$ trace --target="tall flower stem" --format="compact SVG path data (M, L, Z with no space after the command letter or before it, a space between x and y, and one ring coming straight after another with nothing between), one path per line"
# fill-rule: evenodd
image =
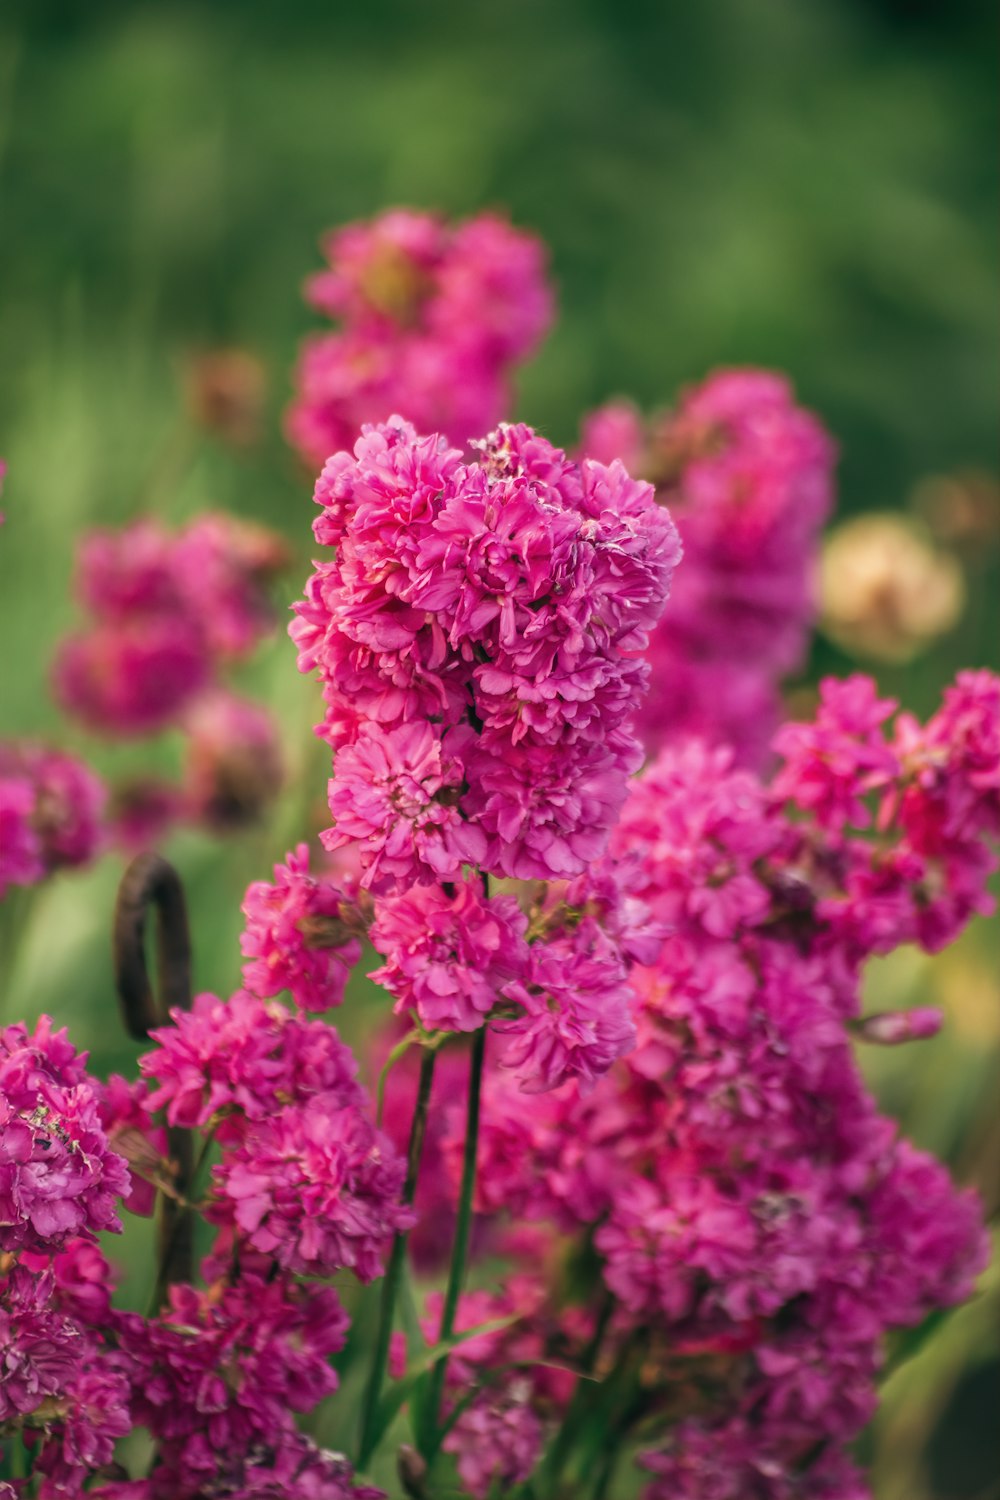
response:
M394 1238L388 1268L383 1282L377 1336L372 1366L364 1402L358 1468L365 1468L377 1441L376 1417L389 1354L396 1302L404 1268L408 1231L399 1231ZM436 1048L425 1048L422 1055L417 1095L408 1147L407 1170L402 1200L408 1205L412 1204L415 1194L425 1132L436 1057Z
M471 1229L476 1172L482 1084L484 1066L487 1028L483 1026L475 1033L471 1053L466 1127L462 1175L454 1240L439 1337L441 1343L452 1336L466 1270ZM443 1354L431 1372L425 1416L423 1456L429 1460L434 1456L438 1443L438 1420L447 1364L447 1354Z

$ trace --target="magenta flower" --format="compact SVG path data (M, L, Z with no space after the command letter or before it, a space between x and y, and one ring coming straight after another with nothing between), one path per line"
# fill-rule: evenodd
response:
M369 937L387 962L369 976L395 996L397 1013L412 1011L427 1030L475 1031L502 1001L503 986L523 972L529 954L523 939L527 924L513 897L483 898L472 881L460 881L451 896L439 887L418 887L376 902L376 917Z
M346 925L354 910L349 898L331 882L309 875L309 848L303 843L286 856L286 864L275 866L275 883L255 882L248 886L243 906L246 922L240 945L247 962L242 968L246 988L263 999L288 990L303 1010L322 1011L341 1003L349 974L360 958L361 948L356 933L357 923Z
M276 800L285 776L277 724L266 709L219 689L200 698L186 715L184 725L187 741L182 798L187 817L212 831L223 832L259 821Z
M215 1212L221 1219L231 1215L253 1249L272 1257L282 1266L302 1275L327 1276L349 1268L364 1282L382 1274L381 1250L389 1235L412 1224L415 1216L398 1201L405 1173L405 1161L354 1105L344 1106L337 1095L319 1093L302 1105L288 1105L276 1118L256 1121L213 1173L221 1202Z
M53 667L53 686L58 703L93 732L129 737L153 734L177 719L209 681L209 665L199 630L188 620L167 614L145 615L93 625L86 633L68 637L59 648Z
M585 918L572 934L532 946L526 977L506 985L505 997L523 1008L524 1013L495 1024L495 1029L510 1038L502 1056L503 1065L515 1070L526 1092L548 1091L575 1077L588 1087L634 1045L635 1033L630 1011L632 996L628 983L628 971L618 948L592 918Z
M78 561L77 593L92 619L86 628L61 643L52 669L55 693L62 706L96 732L122 737L150 735L180 719L209 685L221 663L246 655L273 625L266 589L269 580L286 562L286 547L275 534L226 516L208 514L173 536L152 520L141 519L118 532L95 532L83 543Z
M56 870L89 864L101 850L104 834L102 825L107 793L103 782L84 762L71 755L27 741L0 742L0 898L9 885L32 885Z
M778 685L782 677L802 666L815 609L813 575L821 527L831 507L834 446L818 421L795 403L785 379L762 370L720 370L684 393L675 411L646 425L631 405L617 402L588 417L583 428L583 452L607 464L619 457L631 471L651 480L677 522L685 554L667 618L650 643L651 689L636 718L644 743L652 751L692 734L732 747L741 764L758 768L766 763L769 741L780 716Z
M116 1203L130 1191L126 1163L110 1147L98 1113L99 1086L87 1079L83 1066L86 1057L75 1053L63 1032L52 1033L50 1020L43 1016L32 1035L19 1023L0 1032L0 1251L39 1250L57 1247L73 1236L91 1236L99 1230L120 1229Z
M628 727L647 675L639 657L665 602L680 549L669 516L654 504L651 487L631 480L621 465L577 464L525 427L503 427L476 446L480 456L471 464L395 417L382 428L366 428L351 457L341 452L329 460L317 486L319 541L338 547L335 561L318 566L292 628L302 670L319 670L328 709L321 733L337 751L329 800L336 824L325 840L334 849L353 839L360 844L365 883L381 894L414 884L456 880L467 865L523 878L571 877L600 855L642 751Z
M324 245L330 268L311 279L306 293L314 306L342 324L341 332L311 336L304 346L296 376L297 394L287 418L288 436L310 463L320 463L333 451L351 446L363 424L385 421L398 410L422 430L443 432L459 446L496 424L510 404L509 380L514 363L531 353L552 320L552 295L545 279L545 255L540 242L494 215L484 215L452 227L433 216L402 209L389 211L369 223L352 224L328 236Z
M320 1093L346 1106L356 1106L364 1097L356 1079L356 1062L331 1025L292 1015L278 1001L265 1002L241 990L226 1003L209 993L196 997L191 1012L173 1011L173 1025L150 1033L157 1048L140 1059L140 1071L160 1084L148 1099L150 1109L165 1108L169 1123L200 1128L219 1118L221 1139L242 1139L242 1122L264 1120L289 1102L302 1102Z
M60 1396L73 1377L85 1346L85 1339L79 1327L52 1306L53 1278L51 1272L38 1274L25 1267L14 1266L0 1274L0 1366L3 1370L3 1379L0 1383L0 1424L34 1412L44 1401Z
M339 750L328 795L335 826L323 836L324 845L333 851L350 840L360 841L365 868L362 884L378 891L404 886L416 880L451 880L460 876L463 865L485 863L488 844L482 829L463 818L459 805L465 774L461 753L466 747L467 733L439 739L426 720L382 733L375 725L365 725L355 744Z
M307 1412L338 1385L329 1357L343 1347L349 1321L333 1289L302 1286L282 1276L271 1280L246 1271L231 1285L221 1285L203 1292L186 1285L171 1287L169 1307L157 1318L148 1321L135 1314L119 1315L119 1343L133 1384L133 1419L161 1442L163 1459L176 1476L176 1494L201 1493L201 1481L217 1475L220 1454L233 1460L257 1446L263 1449L280 1444L295 1432L293 1412Z

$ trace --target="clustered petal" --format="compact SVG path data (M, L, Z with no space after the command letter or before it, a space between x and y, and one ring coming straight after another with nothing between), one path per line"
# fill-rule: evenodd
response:
M328 236L323 247L330 266L308 282L307 297L315 308L341 323L339 331L314 335L304 345L296 376L296 395L287 419L288 436L309 463L322 463L332 451L350 447L363 424L384 421L399 410L421 430L442 432L459 446L492 427L510 407L510 376L515 363L532 353L552 319L552 294L545 278L545 252L539 240L489 213L453 226L430 214L395 209L370 222L349 225Z
M411 884L458 880L467 864L524 879L574 876L600 854L642 752L627 726L646 681L639 654L666 601L679 550L673 526L647 486L631 480L622 465L577 464L525 427L503 427L479 445L480 457L471 462L397 418L382 427L365 428L352 456L342 451L329 460L317 486L317 540L337 548L336 560L318 565L293 627L302 670L319 672L328 708L323 733L337 749L329 798L336 822L325 840L331 850L353 840L360 846L364 884L379 894Z
M732 746L742 764L761 768L780 712L780 678L802 666L816 609L813 578L821 528L831 509L835 446L816 418L795 404L789 383L779 375L750 368L718 371L683 394L675 410L647 424L629 403L614 403L592 414L583 426L583 452L606 463L619 457L631 471L650 479L677 522L685 553L668 616L650 642L651 687L636 721L648 750L693 735Z
M245 959L243 978L248 991L264 999L286 990L304 1011L323 1011L341 1003L349 974L360 958L359 923L351 920L352 906L349 896L330 881L309 875L309 847L302 843L275 868L275 883L255 882L248 886L243 906L246 923L240 942Z
M770 785L734 766L731 751L694 742L663 752L631 790L609 852L628 874L617 920L600 870L589 893L578 885L550 893L531 921L553 939L540 958L597 924L639 959L628 977L636 1045L595 1086L582 1069L524 1109L502 1065L489 1070L483 1095L476 1205L495 1241L498 1223L537 1220L561 1234L589 1235L616 1311L605 1337L610 1368L639 1348L650 1391L699 1389L701 1410L665 1426L666 1440L643 1460L654 1477L647 1497L791 1500L866 1493L844 1450L872 1415L887 1336L967 1297L988 1253L980 1203L880 1115L855 1059L853 1039L895 1041L934 1034L940 1019L921 1011L859 1019L863 961L907 941L937 948L987 903L983 893L997 827L999 682L988 673L963 673L926 727L880 702L867 679L824 686L815 723L788 727L778 739L785 760ZM489 1493L477 1461L501 1473L509 1402L492 1389L476 1404L482 1426L456 1421L452 1441L478 1493ZM506 1246L516 1265L537 1266L539 1244L510 1233ZM455 1182L461 1165L461 1115L442 1144ZM549 1416L548 1398L532 1389L527 1400L537 1420ZM557 1359L569 1335L564 1325L544 1346ZM572 971L566 954L551 983Z
M0 900L11 885L32 886L57 869L83 866L95 858L104 840L103 817L107 796L103 781L81 760L68 754L27 741L0 741Z
M111 1149L100 1118L98 1089L84 1073L85 1055L75 1053L64 1032L53 1032L47 1017L41 1019L32 1034L20 1022L0 1031L0 1251L54 1249L73 1236L92 1236L99 1230L120 1229L116 1200L130 1190L125 1161Z

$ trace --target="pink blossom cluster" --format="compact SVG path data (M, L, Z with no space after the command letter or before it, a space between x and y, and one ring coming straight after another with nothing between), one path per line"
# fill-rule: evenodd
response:
M27 741L0 741L0 900L11 886L33 886L57 869L82 866L90 862L100 850L103 835L102 822L107 795L103 782L84 762L74 756Z
M111 1147L101 1119L101 1085L85 1073L86 1058L44 1016L30 1033L21 1023L0 1032L0 1432L21 1431L32 1454L39 1500L81 1496L89 1478L112 1459L116 1440L130 1430L128 1378L104 1332L110 1319L110 1270L94 1240L100 1231L119 1230L118 1201L129 1189L126 1163Z
M329 1024L242 990L226 1003L209 994L198 996L190 1013L173 1011L171 1025L151 1033L156 1047L139 1061L142 1072L157 1085L144 1103L165 1111L169 1124L207 1132L222 1151L201 1209L218 1234L202 1270L205 1290L184 1284L171 1288L167 1305L155 1319L120 1314L116 1334L133 1383L133 1420L156 1440L157 1460L147 1480L109 1485L97 1492L110 1500L201 1500L206 1497L381 1500L381 1492L356 1486L347 1460L320 1449L298 1431L295 1414L309 1412L338 1385L331 1359L343 1346L349 1321L334 1290L321 1282L348 1268L364 1281L382 1274L382 1253L389 1238L413 1219L400 1201L405 1162L371 1122L353 1057ZM316 924L338 919L324 886L310 877L304 848L277 870L278 885L252 888L247 902L260 947L247 970L271 978L266 952L279 953L277 988L289 987L303 1006L331 1004L330 960L321 948L318 968L295 943L297 913Z
M796 405L786 379L763 370L721 370L683 394L677 408L646 425L631 404L617 403L592 414L584 423L582 450L605 463L618 456L630 470L650 479L677 522L685 554L668 614L650 642L651 688L636 722L649 750L692 734L731 745L742 763L760 768L779 717L778 686L784 676L802 667L815 610L813 575L819 532L831 509L834 445L816 418Z
M484 897L477 881L456 881L450 893L438 886L415 886L395 896L379 899L369 936L376 949L387 956L387 962L369 976L395 996L397 1014L413 1013L427 1031L472 1031L482 1026L510 985L526 969L528 952L524 937L528 922L513 896Z
M863 961L907 941L937 949L988 903L982 889L995 860L986 843L1000 832L1000 680L985 672L962 673L926 727L878 700L870 682L826 683L815 724L788 726L778 738L785 762L769 786L733 764L729 750L692 743L665 752L634 786L612 840L612 855L631 863L630 887L667 929L630 976L638 1044L590 1093L576 1079L523 1107L502 1067L490 1069L484 1096L477 1206L487 1220L543 1220L561 1235L591 1237L611 1313L599 1359L607 1375L637 1360L645 1412L669 1399L671 1420L664 1443L644 1461L654 1475L649 1498L760 1495L770 1500L866 1493L843 1449L871 1417L887 1337L968 1295L988 1252L977 1201L879 1115L854 1058L852 1034L871 1040L929 1033L925 1022L881 1017L876 1028L857 1027ZM457 1111L446 1151L456 1176L462 1128ZM489 1446L470 1434L467 1465ZM538 1249L528 1243L522 1264L537 1266Z
M241 938L244 986L253 994L266 999L288 990L296 1004L306 1011L323 1011L341 1003L349 974L362 956L359 935L365 926L353 898L357 892L345 891L326 878L309 875L309 846L302 844L286 856L286 863L274 866L275 882L253 882L247 889L243 905L246 924Z
M92 731L111 737L142 738L176 726L184 732L186 757L182 787L152 777L124 783L116 790L111 811L112 831L127 848L145 847L180 817L221 832L255 817L277 795L283 776L277 730L268 712L231 694L219 676L229 664L247 657L274 624L267 586L287 560L286 546L275 533L220 513L206 513L173 534L153 519L140 519L118 531L97 531L85 539L78 558L76 592L90 619L85 628L61 642L53 665L53 686L60 705Z
M111 1322L109 1291L111 1271L97 1247L82 1240L70 1240L54 1256L24 1254L22 1261L0 1269L0 1429L20 1429L33 1460L39 1500L70 1500L83 1494L89 1480L113 1459L116 1441L131 1430L129 1375L117 1351L101 1330Z
M49 1251L75 1236L92 1237L99 1230L120 1229L116 1201L129 1190L126 1163L111 1149L100 1118L98 1088L85 1072L86 1056L74 1050L65 1031L53 1031L49 1019L44 1016L30 1033L22 1022L0 1030L0 1252Z
M449 1362L443 1412L448 1428L443 1450L454 1455L460 1479L468 1493L480 1500L494 1494L508 1494L533 1474L552 1423L566 1408L575 1382L572 1366L559 1361L555 1349L579 1348L594 1334L594 1313L576 1307L558 1308L551 1301L554 1265L551 1242L536 1230L521 1230L503 1249L512 1249L533 1269L514 1272L500 1291L482 1289L466 1292L460 1300L455 1328L462 1337ZM440 1322L442 1299L439 1293L430 1293L421 1327L425 1340L434 1342ZM400 1335L393 1350L394 1374L403 1376L406 1362L406 1341Z
M395 998L397 1012L410 1014L428 1031L471 1031L490 1021L505 1035L508 1060L528 1089L548 1089L574 1074L592 1082L632 1043L626 955L615 937L592 920L548 921L532 933L515 897L490 893L488 875L547 881L578 877L600 856L641 751L628 726L646 680L640 653L663 607L678 554L676 533L649 486L633 483L620 464L575 463L524 427L502 427L479 445L481 457L471 462L396 418L384 427L366 428L352 455L336 453L318 481L316 536L337 555L316 568L293 628L301 670L318 669L328 709L320 732L336 749L329 799L335 822L323 840L330 850L355 847L360 857L361 887L374 893L373 943L386 961L376 974Z
M296 375L296 395L287 417L287 435L309 464L322 464L331 453L352 446L364 424L383 422L399 411L421 431L442 432L458 447L493 427L511 408L510 378L515 364L532 353L552 320L552 295L545 276L545 251L540 241L491 213L452 226L435 215L399 209L331 232L323 245L329 268L311 278L305 291L311 305L340 324L337 331L312 335L303 348Z
M198 997L191 1013L173 1012L174 1025L152 1033L158 1048L141 1059L141 1070L160 1084L150 1098L151 1108L165 1108L170 1123L212 1130L223 1149L221 1163L213 1169L213 1196L206 1212L234 1245L241 1243L296 1275L328 1276L346 1267L366 1281L381 1274L383 1245L391 1233L410 1224L412 1214L399 1202L406 1164L371 1122L350 1052L327 1023L290 1013L282 1006L239 991L228 1003L208 994Z
M175 1496L179 1500L223 1491L222 1482L230 1465L244 1463L256 1446L272 1448L296 1437L295 1414L309 1411L338 1385L329 1360L344 1344L349 1320L332 1288L300 1286L288 1277L273 1278L244 1268L233 1285L218 1284L203 1292L185 1284L171 1289L168 1306L152 1321L135 1314L120 1314L116 1320L119 1342L133 1381L132 1420L148 1429L159 1444L153 1496Z
M366 1280L379 1274L386 1240L413 1217L399 1202L404 1163L370 1121L352 1057L332 1027L241 991L227 1004L206 995L153 1036L157 1046L141 1063L158 1088L114 1077L104 1086L85 1073L86 1060L45 1017L30 1034L22 1024L0 1032L0 1433L15 1432L27 1447L39 1500L97 1494L113 1500L203 1500L207 1496L381 1499L381 1492L355 1485L350 1464L304 1438L295 1422L338 1386L331 1359L344 1345L349 1319L326 1278L346 1268ZM110 1268L93 1238L98 1231L121 1228L116 1211L121 1199L138 1212L148 1211L153 1183L174 1194L166 1134L154 1115L161 1108L169 1123L213 1133L222 1151L205 1202L194 1205L219 1227L213 1249L201 1268L204 1285L176 1284L152 1317L112 1308ZM146 1427L156 1447L146 1480L116 1479L115 1442L136 1427Z
M465 865L520 878L571 876L600 854L641 752L628 726L646 677L638 656L665 603L679 547L668 515L654 505L651 487L632 481L620 464L573 463L526 427L503 427L486 440L473 463L399 421L365 430L354 451L330 458L317 484L317 540L338 551L312 575L292 629L302 671L318 670L328 708L322 733L338 751L328 797L336 823L324 840L330 848L359 842L364 884L378 892L459 878Z

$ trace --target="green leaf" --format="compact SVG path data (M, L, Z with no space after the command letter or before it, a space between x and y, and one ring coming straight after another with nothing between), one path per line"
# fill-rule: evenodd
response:
M519 1319L520 1314L512 1314L455 1334L429 1347L425 1348L400 1381L392 1383L380 1402L376 1412L372 1444L373 1450L405 1404L417 1389L422 1378L431 1371L440 1359L470 1339L506 1328Z

